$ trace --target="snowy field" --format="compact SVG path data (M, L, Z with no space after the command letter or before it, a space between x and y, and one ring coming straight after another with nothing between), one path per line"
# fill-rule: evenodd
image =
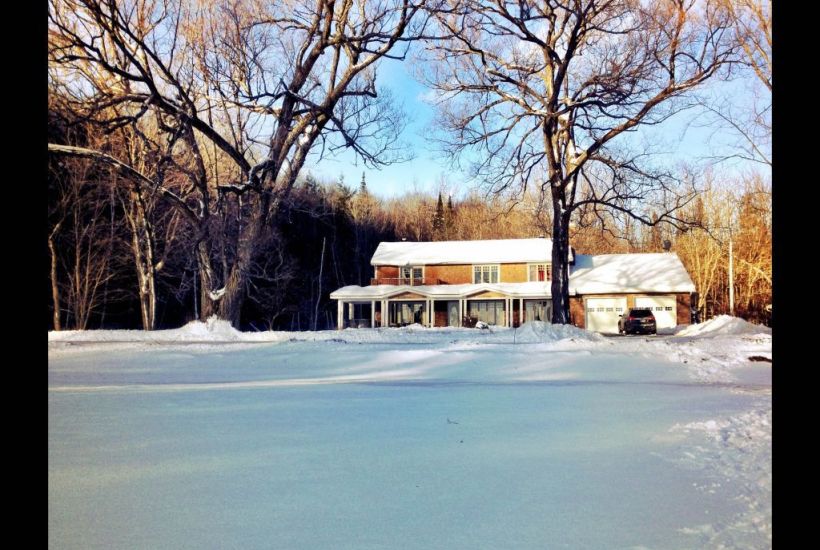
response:
M771 331L736 319L721 317L667 336L604 337L574 328L532 323L517 329L367 329L305 333L238 333L222 322L197 323L169 331L101 331L49 333L49 546L56 549L313 548L464 548L674 549L707 548L763 549L771 547Z

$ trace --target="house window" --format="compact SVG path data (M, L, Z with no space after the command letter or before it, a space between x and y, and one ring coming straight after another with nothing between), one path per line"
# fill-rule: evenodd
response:
M423 268L420 266L402 266L400 269L400 275L402 279L423 279Z
M540 263L538 264L528 264L528 281L551 281L551 263Z
M499 283L499 265L475 265L474 268L473 284L484 283Z

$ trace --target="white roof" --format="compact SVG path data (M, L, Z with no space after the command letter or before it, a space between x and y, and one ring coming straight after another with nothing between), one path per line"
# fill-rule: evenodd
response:
M363 287L355 285L345 286L329 294L331 299L354 300L369 300L382 299L407 292L417 293L426 297L466 297L482 292L499 292L509 296L538 298L551 296L550 289L550 282L527 282L523 283L490 283L446 285L375 285Z
M544 238L522 239L418 242L380 242L371 260L371 265L378 266L382 265L403 266L407 265L460 264L522 263L527 262L551 262L552 240ZM573 253L570 249L570 260Z
M577 294L623 293L632 292L695 292L695 286L684 266L675 253L651 253L642 254L576 255L574 268L569 277L570 293Z

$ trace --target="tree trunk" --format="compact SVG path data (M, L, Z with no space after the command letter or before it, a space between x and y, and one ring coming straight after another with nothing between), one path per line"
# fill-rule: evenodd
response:
M250 249L254 246L249 242L244 240L240 245L235 263L232 267L227 281L224 287L224 292L218 303L219 318L229 321L234 328L238 328L242 306L244 301L247 279L247 266L249 265L250 253Z
M569 312L568 262L569 252L569 216L562 212L561 201L556 198L559 191L553 190L553 209L552 260L552 280L551 284L552 306L552 324L570 324Z
M234 328L239 328L241 309L246 295L247 279L247 274L250 267L255 258L256 245L260 238L265 221L265 214L268 210L268 201L263 198L260 202L256 203L249 220L239 237L236 257L224 286L224 292L218 300L219 318L228 320Z
M155 283L156 271L154 262L152 229L148 220L146 210L138 186L130 191L130 207L126 209L126 215L131 227L132 249L137 275L139 297L143 330L149 331L155 329L156 305L156 298Z
M49 235L48 242L48 246L50 251L51 261L51 284L53 307L53 327L54 331L61 331L60 307L59 290L57 276L57 257L54 242L54 237L58 231L61 224L58 223Z
M200 280L200 290L199 294L200 306L200 314L199 319L205 321L215 313L214 301L211 296L211 294L214 277L207 244L203 239L197 245L198 273Z

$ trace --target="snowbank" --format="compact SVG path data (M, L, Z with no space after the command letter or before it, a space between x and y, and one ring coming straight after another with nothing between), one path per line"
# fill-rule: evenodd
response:
M48 332L48 342L116 342L120 343L143 342L157 343L220 342L270 343L292 341L318 342L323 341L354 343L382 343L423 344L450 343L455 341L469 343L546 343L569 339L575 341L599 342L606 340L602 335L567 325L555 325L538 321L526 323L517 329L493 326L483 329L446 327L428 328L418 324L397 328L356 329L293 332L279 331L257 332L242 332L233 328L229 322L212 317L206 322L194 321L178 329L150 331L136 330L100 330Z
M518 328L515 334L515 341L518 343L535 343L552 342L566 339L570 339L594 342L601 342L607 339L600 334L592 332L569 325L555 325L541 321L532 321L524 324Z
M725 315L721 315L706 322L688 326L675 334L678 336L702 336L725 335L744 335L771 334L771 329L767 327L750 323L742 319Z
M155 331L135 330L100 330L48 332L48 342L150 342L154 343L169 342L192 342L235 341L255 341L256 337L246 338L246 334L236 330L226 321L211 317L205 322L193 321L178 329L159 330Z

